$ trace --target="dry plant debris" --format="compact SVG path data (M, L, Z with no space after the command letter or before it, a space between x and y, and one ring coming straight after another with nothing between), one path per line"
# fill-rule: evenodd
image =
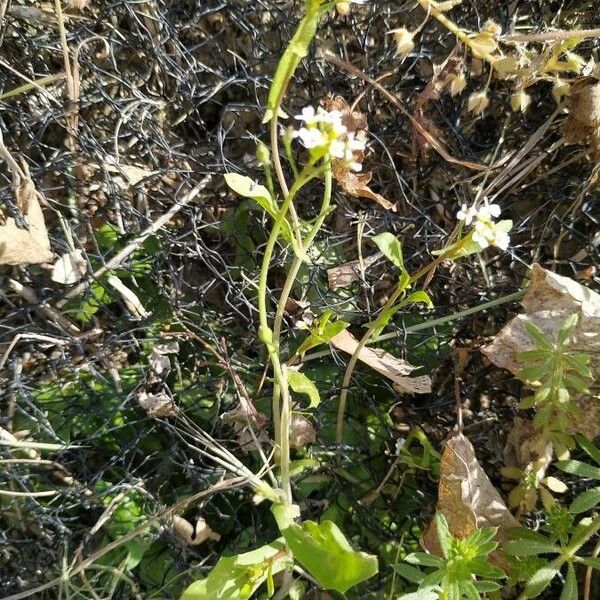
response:
M8 217L0 227L0 264L7 265L41 264L51 262L53 257L43 214L33 187L30 183L26 183L17 190L17 198L28 229L20 228L12 217Z
M483 352L492 363L517 375L522 366L515 356L520 352L532 349L533 345L531 338L523 326L527 322L532 322L551 339L555 339L557 333L566 318L574 314L579 315L579 323L572 336L571 346L575 352L589 353L591 357L590 367L596 381L600 376L600 295L572 279L554 273L534 264L532 268L531 281L527 292L521 302L524 312L513 319L496 335L492 343L483 348ZM600 401L598 396L579 395L576 400L581 409L580 415L575 414L571 423L574 431L593 439L600 434Z
M498 527L497 540L507 540L507 530L518 525L517 521L509 511L502 498L477 460L472 444L462 433L451 436L447 441L441 459L441 463L437 510L445 516L451 533L461 539L469 535L476 529L486 527ZM422 537L422 547L435 554L441 555L436 528L433 520Z
M401 393L425 394L431 392L431 380L429 376L408 377L409 374L418 368L401 359L396 357L382 349L363 347L358 355L359 360L392 381L396 390ZM344 330L332 338L330 342L334 347L352 356L358 346L358 342L350 332Z

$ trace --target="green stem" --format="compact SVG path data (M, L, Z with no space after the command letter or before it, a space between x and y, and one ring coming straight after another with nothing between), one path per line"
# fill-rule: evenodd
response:
M279 356L279 341L273 337L273 333L268 324L267 299L267 282L270 264L274 249L288 211L291 206L296 195L303 186L320 172L320 167L316 167L312 164L307 164L293 183L277 215L265 248L259 278L258 291L259 329L259 337L266 346L273 369L275 385L278 389L287 391L287 380L284 374ZM281 416L278 406L277 411L273 411L273 418L276 444L279 449L280 460L284 453L281 445L283 441L281 433ZM282 458L289 463L289 447L287 453L287 458Z
M336 432L336 443L341 443L343 435L344 419L350 382L355 367L359 357L360 353L371 339L375 331L378 330L384 317L388 311L396 302L406 288L399 283L373 323L369 327L359 342L349 361L343 378L337 417ZM447 256L443 254L421 269L409 279L409 285L415 282L439 265Z
M284 283L278 304L273 327L273 340L276 347L279 347L280 334L286 305L299 271L302 265L302 256L295 255ZM322 206L318 215L311 229L306 237L303 241L303 246L305 249L309 248L320 230L325 219L329 213L332 191L332 174L330 161L325 164L324 179L324 190ZM276 382L273 389L272 406L272 410L275 420L275 415L279 414L280 408L279 403L281 391ZM278 439L278 432L276 427L275 431L276 437L276 445L280 446L281 439Z

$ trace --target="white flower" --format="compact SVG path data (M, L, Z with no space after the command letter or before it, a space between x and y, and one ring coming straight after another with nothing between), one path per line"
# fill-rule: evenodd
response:
M467 226L471 224L473 220L477 215L477 210L474 206L468 207L466 203L465 203L458 212L456 216L459 221L464 221Z
M483 206L478 209L477 214L477 218L481 220L491 220L500 216L501 212L500 206L496 204L488 204L486 201Z
M333 159L345 162L349 168L355 171L361 171L362 165L355 160L354 153L365 149L365 143L358 139L354 132L348 132L347 128L342 121L342 113L337 110L327 111L320 107L316 110L311 106L306 106L300 114L294 117L298 120L303 121L305 125L292 133L292 137L299 138L303 145L310 150L315 159L328 155Z
M311 149L317 148L325 145L327 141L323 133L319 129L302 127L298 131L294 132L294 137L299 138L302 143L306 148Z
M307 125L312 125L318 122L316 115L315 110L313 106L307 106L302 109L301 114L295 116L294 118L302 121Z
M467 226L474 222L472 234L472 240L476 243L483 249L491 245L506 250L509 244L510 239L507 233L499 228L494 221L501 213L501 209L499 205L495 204L489 204L487 200L478 208L463 204L457 215L457 219L463 221Z

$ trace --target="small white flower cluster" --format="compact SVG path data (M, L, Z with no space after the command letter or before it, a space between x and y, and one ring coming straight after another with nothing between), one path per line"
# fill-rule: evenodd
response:
M337 110L327 111L320 107L315 111L314 107L308 105L295 118L303 122L304 126L293 133L293 138L299 138L303 145L315 155L320 156L328 155L333 159L343 161L353 171L362 171L362 166L360 162L354 160L354 152L365 150L365 143L358 139L354 132L349 132L347 128L342 122L342 113Z
M472 236L472 240L479 245L482 249L487 247L493 245L503 250L507 250L510 240L509 235L498 228L494 220L500 215L501 211L500 206L496 204L490 204L486 201L481 207L470 206L463 204L460 211L457 214L457 219L464 222L468 226L474 223Z

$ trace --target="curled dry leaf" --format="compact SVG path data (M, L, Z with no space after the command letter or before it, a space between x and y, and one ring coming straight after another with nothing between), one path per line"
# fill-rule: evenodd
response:
M342 189L351 196L371 199L376 202L386 210L396 210L394 204L381 195L370 189L368 185L372 178L372 172L355 173L351 170L341 161L334 161L332 165L333 176ZM349 106L343 98L338 96L326 99L323 104L326 111L338 110L342 115L342 122L350 132L354 132L358 140L365 141L367 132L367 119L363 114L357 111L351 111ZM364 151L354 151L354 161L360 164L364 161Z
M81 250L77 249L72 252L64 254L55 261L51 276L52 280L58 283L66 285L74 284L82 279L85 274L87 265L86 261Z
M195 526L186 519L177 515L173 515L172 520L172 526L174 531L187 543L191 545L199 545L208 540L219 541L221 538L220 534L216 533L208 526L203 518L199 517L197 518Z
M408 393L421 394L431 392L431 381L428 376L406 377L412 372L418 368L401 359L394 356L382 349L363 347L357 358L392 381L396 390L400 393ZM329 341L335 348L352 355L358 346L358 341L345 329Z
M268 420L266 416L258 411L256 408L248 399L241 397L238 405L234 408L226 413L222 414L221 418L224 422L232 425L234 433L242 451L247 452L251 451L255 448L254 435L259 443L269 443L269 438L266 426Z
M36 196L33 186L30 182L25 182L17 192L18 205L28 226L28 230L19 228L12 217L8 217L0 227L0 264L11 265L36 264L51 262L53 257L42 211Z
M327 270L327 275L329 288L333 290L348 286L359 279L361 275L361 262L357 259L332 268ZM362 268L365 270L375 263L383 256L383 252L378 252L362 260Z
M175 416L179 410L173 399L168 396L164 391L156 394L150 394L143 392L138 395L138 403L146 412L150 417L157 418Z
M579 322L570 339L570 346L574 352L587 353L591 355L590 368L595 380L600 379L600 295L570 278L557 275L534 264L532 268L532 277L528 290L521 303L525 312L512 319L495 337L493 342L481 350L489 360L498 366L517 374L523 366L516 358L518 353L533 349L534 345L525 328L525 323L531 322L538 326L550 339L555 339L558 331L566 318L574 314L579 315ZM591 439L600 435L600 404L598 396L580 395L575 399L581 409L580 415L573 415L571 422L573 430Z
M301 415L297 414L293 414L291 422L290 433L290 437L289 439L291 448L300 448L312 443L316 442L316 433L314 428L310 421Z
M165 344L160 344L153 347L149 356L148 362L153 374L160 377L166 375L171 369L170 359L165 355L179 352L179 345L176 341ZM151 379L157 380L155 377Z
M510 512L496 489L477 460L473 446L464 435L458 434L447 440L441 459L440 477L437 508L446 518L450 531L455 537L464 538L477 529L487 527L498 527L497 540L501 541L508 538L507 530L519 524ZM432 521L425 532L421 541L422 546L431 553L442 556L437 535L435 521ZM503 562L500 558L492 556L498 562Z
M107 280L110 285L120 294L129 312L134 319L142 319L148 317L150 314L144 307L136 294L129 288L115 275L110 275Z

